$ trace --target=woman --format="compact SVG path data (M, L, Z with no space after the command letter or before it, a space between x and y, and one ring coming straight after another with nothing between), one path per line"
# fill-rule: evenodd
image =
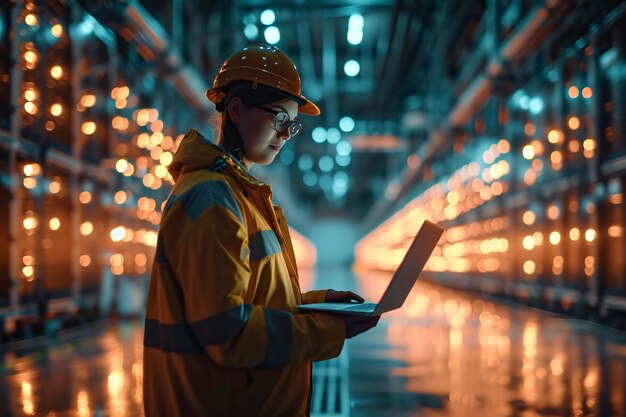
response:
M281 208L272 204L272 189L247 171L255 163L270 164L286 141L299 133L301 126L295 119L298 113L317 116L320 109L300 94L300 78L294 65L284 53L272 46L251 46L234 54L224 63L207 95L222 115L218 147L191 129L182 140L170 169L175 184L164 208L147 302L144 345L144 405L147 416L304 416L309 414L311 387L311 362L332 358L340 353L345 339L375 327L379 317L344 316L322 313L298 313L294 307L300 303L364 301L352 292L324 290L301 293L295 258L287 224Z

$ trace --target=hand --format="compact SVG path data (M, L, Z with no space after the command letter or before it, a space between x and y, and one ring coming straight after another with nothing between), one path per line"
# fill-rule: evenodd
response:
M330 289L326 295L325 302L350 303L354 300L358 303L363 303L364 299L360 296L350 291L337 291Z
M372 328L376 326L380 318L380 315L374 316L343 315L345 325L346 335L346 339L351 338Z

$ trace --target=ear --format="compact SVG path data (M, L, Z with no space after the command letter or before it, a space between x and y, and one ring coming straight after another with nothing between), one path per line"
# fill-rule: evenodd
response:
M233 97L229 102L227 108L228 113L230 118L233 123L238 123L239 118L241 114L243 106L243 103L239 97Z

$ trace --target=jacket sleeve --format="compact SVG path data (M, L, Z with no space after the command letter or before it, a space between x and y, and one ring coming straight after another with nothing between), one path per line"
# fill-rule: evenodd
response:
M345 327L342 317L330 314L320 313L300 314L243 303L250 277L249 256L250 252L247 231L240 212L218 205L207 208L197 219L193 227L178 249L176 271L180 281L184 299L186 316L195 337L205 351L213 360L222 365L236 367L266 367L323 360L337 356L341 351L345 338Z
M302 296L303 304L323 303L325 301L327 293L330 290L327 289L323 290L315 290L306 292L301 294Z

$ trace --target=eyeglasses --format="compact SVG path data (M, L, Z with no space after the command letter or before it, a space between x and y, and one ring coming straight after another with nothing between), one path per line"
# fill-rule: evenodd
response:
M289 131L289 138L296 136L302 129L302 126L300 122L296 120L291 120L288 113L284 111L280 111L263 106L258 105L257 107L269 113L274 115L274 128L279 134L287 130Z

